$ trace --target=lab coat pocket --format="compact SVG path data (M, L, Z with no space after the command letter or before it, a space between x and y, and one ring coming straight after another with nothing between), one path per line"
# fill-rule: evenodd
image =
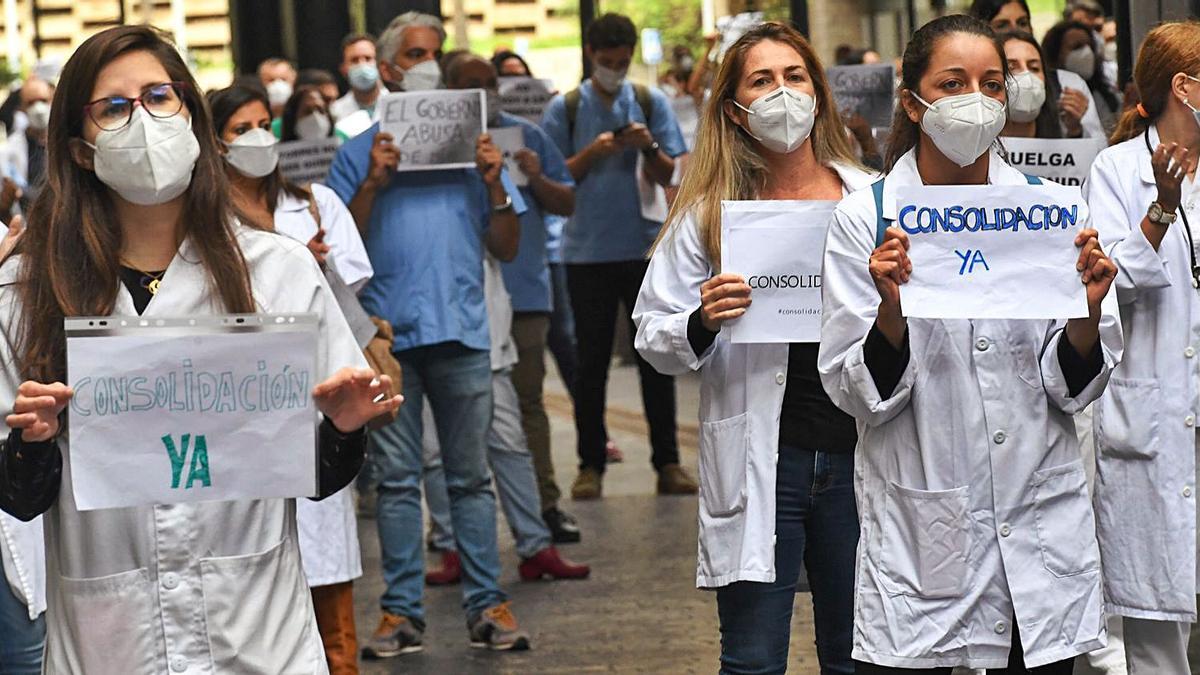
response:
M700 442L700 499L703 509L711 516L729 515L743 510L746 500L746 478L750 440L749 413L744 413L734 417L702 424Z
M1152 459L1158 455L1159 427L1159 418L1164 412L1162 394L1158 380L1151 378L1120 378L1114 377L1109 380L1105 393L1100 399L1096 413L1097 445L1099 454L1127 459Z
M63 603L63 615L51 618L62 627L63 634L47 644L47 672L83 672L85 663L89 675L147 675L158 672L159 649L162 643L152 583L145 567L104 577L83 579L63 577L58 579Z
M204 606L212 658L216 672L309 675L324 671L320 666L324 657L316 636L309 592L300 569L298 557L285 539L263 553L200 560L204 600Z
M889 593L924 598L948 598L961 596L968 580L968 552L970 544L970 522L968 516L968 490L966 486L947 490L933 491L919 490L889 483L887 489L887 500L882 526L880 566Z
M1099 556L1093 512L1087 490L1085 474L1081 461L1077 461L1036 472L1032 481L1036 491L1034 510L1036 528L1044 566L1057 577L1068 577L1099 570Z

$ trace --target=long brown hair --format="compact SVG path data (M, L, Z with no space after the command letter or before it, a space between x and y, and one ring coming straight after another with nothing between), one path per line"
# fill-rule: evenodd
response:
M761 42L774 41L790 46L802 57L813 83L816 102L816 117L810 138L816 160L822 164L836 162L856 166L860 164L852 151L820 60L806 39L793 28L780 23L768 22L751 29L731 46L716 74L711 97L704 107L694 150L689 156L689 165L666 222L654 245L655 249L685 214L694 212L707 255L714 268L719 268L721 259L721 201L726 200L746 200L755 198L765 184L767 166L755 149L751 137L725 114L725 103L734 99L748 51Z
M1144 132L1166 109L1169 98L1172 94L1172 81L1175 74L1181 72L1193 75L1200 73L1200 21L1188 21L1165 23L1153 28L1146 36L1139 50L1132 77L1140 104L1124 111L1110 139L1110 144L1115 144L1131 139ZM1139 111L1139 107L1147 113L1144 118Z
M29 225L18 248L22 255L18 290L22 306L16 355L22 377L47 382L65 377L64 317L111 314L118 289L122 233L109 190L94 173L74 163L70 149L71 141L82 136L86 106L100 71L121 55L141 50L155 56L173 81L183 83L181 92L190 113L192 128L201 150L184 200L182 234L191 240L209 276L210 291L220 299L227 312L254 312L249 272L235 237L227 183L210 115L194 79L176 49L160 31L146 26L122 26L102 31L81 44L64 66L53 100L47 139L46 183L28 214Z

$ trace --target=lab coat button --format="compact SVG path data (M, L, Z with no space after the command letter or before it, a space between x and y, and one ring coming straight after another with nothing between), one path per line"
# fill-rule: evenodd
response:
M170 663L171 670L175 672L185 672L188 668L189 662L184 656L176 656L171 658Z
M1192 490L1190 486L1185 486L1182 491L1183 496L1186 498L1190 497L1192 493Z
M1185 419L1184 422L1187 427L1191 427L1195 425L1195 420L1194 415L1189 414Z
M975 348L979 351L983 352L988 350L990 346L990 342L987 338L981 337L975 343Z
M168 590L172 590L178 587L180 581L178 575L174 573L167 573L163 575L162 581L163 587Z
M995 625L995 632L998 634L1002 634L1006 632L1007 628L1006 623L1002 621L998 621Z
M1194 348L1190 346L1184 350L1184 354L1186 358L1192 358L1195 356L1196 352Z
M778 373L775 378L776 383L779 385L784 385L786 381L786 377L784 373Z
M1003 444L1007 438L1006 433L1002 430L995 432L993 439L996 444Z
M999 527L999 532L1002 537L1008 537L1011 533L1011 527L1006 522Z

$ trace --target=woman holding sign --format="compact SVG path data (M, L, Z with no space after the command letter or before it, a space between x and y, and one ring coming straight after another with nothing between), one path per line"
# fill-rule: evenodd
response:
M1109 608L1123 618L1129 673L1188 673L1189 624L1196 620L1197 571L1197 420L1200 390L1200 280L1195 243L1200 223L1200 192L1195 181L1196 160L1200 153L1200 23L1166 23L1151 30L1142 43L1133 75L1141 103L1124 114L1113 137L1116 144L1100 153L1094 162L1086 190L1095 223L1107 241L1116 242L1110 253L1120 269L1115 288L1129 347L1104 396L1096 406L1097 474L1095 484L1097 520Z
M197 86L175 47L152 27L128 26L105 30L82 43L63 69L48 132L47 184L29 214L30 226L15 256L0 267L0 404L11 432L0 450L0 509L25 520L45 512L48 602L46 673L252 672L327 673L296 541L296 501L288 499L247 499L79 511L75 499L76 483L104 482L104 475L73 475L66 427L72 390L66 386L64 316L186 317L232 313L315 313L320 317L314 406L325 416L318 433L319 495L328 497L349 483L363 462L366 421L399 407L400 397L385 397L388 378L374 379L316 266L303 244L239 225L234 219L216 133ZM113 439L112 453L123 453L122 439Z
M745 314L753 299L750 287L740 275L721 273L721 200L835 200L870 183L872 177L856 165L820 62L808 42L790 27L768 22L749 31L732 46L719 69L701 124L694 167L685 178L666 227L660 235L634 310L637 350L659 371L670 375L702 370L700 465L700 555L697 585L716 589L722 639L721 673L783 672L787 666L791 618L801 564L805 562L813 593L818 655L823 673L852 673L851 649L853 564L857 530L852 474L856 430L852 419L831 405L816 374L817 344L733 344L722 325Z
M1062 320L962 320L906 318L900 291L914 273L907 234L895 226L899 190L925 185L1022 186L1033 181L1005 164L991 147L1004 123L1006 57L993 32L982 22L961 15L938 18L916 31L904 54L900 98L889 147L886 178L842 201L833 215L825 251L823 333L818 369L834 403L857 418L861 434L856 455L855 485L861 521L856 580L854 657L860 674L904 672L914 668L948 675L953 667L988 668L1010 673L1071 673L1073 657L1105 643L1099 557L1072 416L1100 394L1121 353L1120 325L1101 305L1116 272L1091 231L1081 226L1070 258L1086 289L1087 318Z

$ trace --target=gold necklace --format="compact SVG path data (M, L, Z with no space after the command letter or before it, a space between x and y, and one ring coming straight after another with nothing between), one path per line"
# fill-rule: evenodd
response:
M154 274L147 272L124 261L120 263L128 268L138 272L143 276L139 281L140 285L149 292L153 296L157 295L161 282L166 270Z

